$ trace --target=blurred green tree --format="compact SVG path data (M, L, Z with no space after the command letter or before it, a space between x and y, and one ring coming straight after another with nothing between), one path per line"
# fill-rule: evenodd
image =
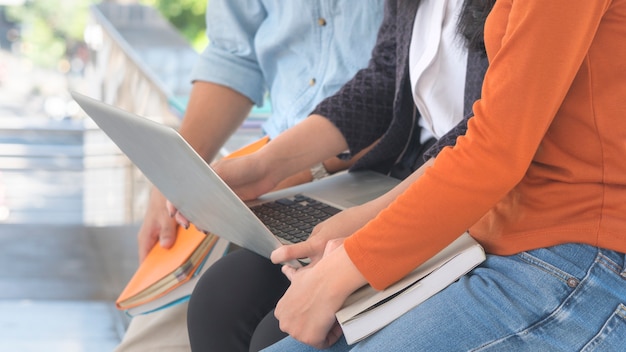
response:
M30 59L37 65L47 67L57 67L64 64L62 60L76 44L82 42L83 33L87 20L88 6L97 1L91 0L73 0L69 1L39 0L26 1L22 6L9 6L6 10L7 19L20 24L20 45L21 53Z
M175 1L167 0L141 0L140 3L157 8L163 16L171 22L191 44L197 51L202 50L207 43L207 39L205 35L205 15L207 0L179 0Z
M20 24L20 48L22 54L32 60L35 65L46 67L54 67L63 71L67 69L67 57L77 44L83 42L83 32L88 20L89 6L101 1L95 0L28 0L21 6L7 6L6 11L7 19ZM163 16L173 24L190 43L194 49L199 51L203 49L207 42L205 34L205 22L206 0L139 0L140 3L157 8Z

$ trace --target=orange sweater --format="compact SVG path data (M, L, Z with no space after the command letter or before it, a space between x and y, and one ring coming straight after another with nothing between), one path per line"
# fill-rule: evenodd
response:
M381 289L396 281L447 245L467 228L490 254L508 255L527 250L570 242L585 243L626 253L626 0L529 0L498 0L487 21L485 38L490 65L485 78L481 100L474 104L475 117L470 120L467 134L459 138L456 147L443 150L433 167L373 220L345 241L345 248L351 259L372 286Z

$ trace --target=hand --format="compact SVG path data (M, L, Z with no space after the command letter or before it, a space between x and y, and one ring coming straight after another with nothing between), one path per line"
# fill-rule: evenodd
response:
M169 200L166 200L165 207L167 211L167 212L172 219L174 221L180 226L185 227L183 228L188 229L190 225L190 221L181 213L178 210Z
M310 237L305 241L295 244L282 246L272 252L271 258L272 262L278 264L302 258L309 258L311 261L309 265L313 265L321 259L328 246L330 241L334 239L343 239L349 236L367 223L378 212L369 203L363 205L349 208L320 223L313 229Z
M352 263L341 245L342 240L330 241L323 259L315 267L308 266L297 270L288 266L283 266L283 272L291 279L291 285L276 306L275 315L280 322L280 329L299 341L320 349L329 347L337 341L343 333L335 318L335 313L339 310L350 293L365 284L365 280Z
M259 162L257 157L245 156L229 159L222 159L213 163L211 166L224 182L226 182L233 191L244 200L254 199L272 189L278 182L272 181L270 177L264 170L263 163ZM170 217L181 226L187 228L190 226L190 221L170 202L166 200L165 207ZM198 230L206 232L203 228Z
M163 248L171 248L175 242L177 234L177 229L176 222L170 216L165 206L166 199L158 190L153 189L151 193L145 216L142 224L138 233L138 240L139 258L140 262L144 260L148 253L158 241Z
M258 198L259 196L272 190L276 187L280 180L274 180L262 159L257 152L249 155L230 159L226 158L215 162L211 165L213 169L228 186L243 200L250 200Z

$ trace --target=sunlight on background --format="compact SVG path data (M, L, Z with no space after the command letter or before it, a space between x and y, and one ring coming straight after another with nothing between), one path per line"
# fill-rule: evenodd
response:
M0 351L109 352L117 345L127 325L127 319L115 307L113 302L136 268L136 221L144 212L132 207L145 198L137 190L143 181L118 150L111 150L112 142L93 126L69 95L70 90L105 87L122 98L135 97L141 105L162 107L155 115L171 112L167 103L154 104L156 93L144 94L145 87L156 90L147 72L153 68L147 60L134 60L133 50L151 52L142 42L131 45L123 39L112 40L111 20L129 18L134 30L143 24L125 10L126 17L95 18L101 8L143 7L152 15L158 10L173 25L171 30L184 34L183 46L195 57L195 37L204 37L204 7L207 0L118 0L41 0L0 0L0 266L9 268L0 281ZM178 57L181 51L172 49L173 54L158 52L149 58ZM163 44L163 36L157 36L153 46ZM145 32L154 34L154 29L143 23ZM187 84L187 77L181 74L173 74ZM120 82L138 84L121 86Z
M120 206L108 205L110 198L124 188L122 184L109 188L110 179L101 180L102 197L87 199L85 187L89 187L80 173L86 161L79 158L84 151L84 136L77 131L85 131L84 116L69 94L70 90L84 91L86 87L99 85L85 78L93 74L98 49L102 47L103 28L93 20L91 7L101 2L94 0L0 0L0 223L41 222L81 222L85 220L84 203L111 211L102 216L122 217ZM178 1L160 0L122 0L102 2L115 2L123 4L140 4L156 8L197 52L206 44L204 32L204 14L207 0L182 0ZM186 83L186 76L178 78ZM109 76L118 72L104 73ZM61 181L71 184L71 188Z

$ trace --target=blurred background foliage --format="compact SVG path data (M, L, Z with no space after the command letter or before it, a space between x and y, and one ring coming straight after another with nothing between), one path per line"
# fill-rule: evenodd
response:
M207 43L207 39L205 33L205 15L207 0L179 0L175 1L169 0L141 0L140 3L157 8L163 15L167 19L175 26L197 51L203 50Z
M14 40L19 40L20 53L33 61L36 65L46 67L54 67L59 65L62 60L78 43L82 42L83 31L87 22L88 6L93 2L89 0L55 1L46 0L42 1L28 1L20 6L9 6L6 10L6 16L9 21L16 23L19 33Z
M88 20L90 5L101 2L94 0L28 0L21 6L7 6L4 12L7 20L15 23L19 29L19 38L21 54L30 59L36 65L44 67L54 67L64 72L67 65L65 58L70 56L83 42L83 32ZM207 41L205 34L205 13L207 0L139 0L138 3L155 7L189 41L193 48L199 51L203 49Z

